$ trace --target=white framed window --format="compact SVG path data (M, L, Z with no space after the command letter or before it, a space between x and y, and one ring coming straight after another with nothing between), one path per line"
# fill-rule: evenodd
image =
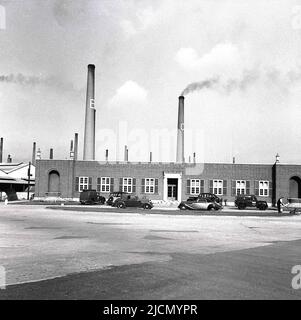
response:
M123 192L132 193L133 191L133 178L123 178L122 189Z
M104 192L102 193L106 193L110 192L110 182L111 178L109 177L101 177L97 179L97 191Z
M269 181L259 181L259 196L269 196Z
M190 179L190 194L195 195L199 195L200 193L200 179Z
M236 180L236 195L245 195L246 193L246 181L244 180Z
M152 194L155 192L155 179L153 178L146 178L145 181L145 193Z
M218 195L223 195L223 180L213 180L213 194Z
M79 177L79 191L84 191L82 190L88 189L89 185L89 177Z

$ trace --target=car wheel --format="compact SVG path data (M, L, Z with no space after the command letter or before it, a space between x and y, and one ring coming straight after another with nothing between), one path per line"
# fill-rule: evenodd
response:
M208 206L207 210L210 211L211 211L215 208L211 205L209 206Z
M117 207L120 208L125 208L125 204L123 203L118 203Z
M247 207L244 205L238 205L238 209L241 210L245 209Z
M260 208L258 209L263 211L267 209L267 207L263 205L259 207Z
M183 205L180 205L179 209L180 207L180 210L186 210L187 209L185 205L181 204Z
M148 204L144 204L143 208L146 209L151 209L151 206Z

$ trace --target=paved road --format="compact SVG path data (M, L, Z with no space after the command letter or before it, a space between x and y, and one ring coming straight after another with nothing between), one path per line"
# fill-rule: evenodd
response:
M292 265L301 264L301 217L248 217L159 215L145 214L143 210L136 213L115 212L79 212L47 209L39 206L13 206L0 206L0 264L6 268L7 288L0 291L0 299L57 299L187 299L301 299L301 290L292 290L291 285L292 276L291 271Z

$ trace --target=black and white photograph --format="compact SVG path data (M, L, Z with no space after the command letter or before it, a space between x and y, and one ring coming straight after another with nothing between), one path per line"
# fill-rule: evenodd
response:
M294 0L0 0L0 303L10 300L82 300L103 301L97 311L100 319L179 317L183 319L201 318L202 311L199 302L206 300L301 300L301 1Z

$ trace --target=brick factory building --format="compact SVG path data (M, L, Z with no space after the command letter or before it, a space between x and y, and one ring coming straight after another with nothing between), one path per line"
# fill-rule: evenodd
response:
M211 163L199 164L177 163L143 163L121 162L106 162L71 160L36 160L36 176L35 199L41 199L56 196L67 199L78 199L80 191L89 188L95 189L107 198L109 193L113 191L123 191L137 194L139 196L145 196L155 200L184 200L192 195L196 195L201 192L210 192L220 196L230 204L233 203L237 194L255 194L260 199L264 199L270 204L274 204L280 196L294 198L300 197L301 189L301 165L285 165L277 162L271 165L255 164L227 164Z
M301 198L301 165L287 165L279 163L278 154L274 164L195 163L195 156L193 163L185 163L184 156L184 96L179 97L178 111L177 144L176 163L153 163L150 156L150 162L128 162L128 151L126 146L124 161L109 162L106 150L106 161L100 162L95 160L95 101L94 97L95 77L95 65L88 65L88 72L83 160L78 160L78 134L75 134L75 139L71 141L70 160L53 160L53 150L51 149L49 160L40 159L36 160L36 176L35 199L44 199L48 197L57 197L67 199L79 199L79 193L85 189L95 189L107 198L110 192L121 191L137 194L139 196L146 196L153 200L185 200L190 196L205 192L213 193L223 198L229 204L233 204L236 194L255 194L259 199L266 200L270 205L275 203L280 196L287 198Z

